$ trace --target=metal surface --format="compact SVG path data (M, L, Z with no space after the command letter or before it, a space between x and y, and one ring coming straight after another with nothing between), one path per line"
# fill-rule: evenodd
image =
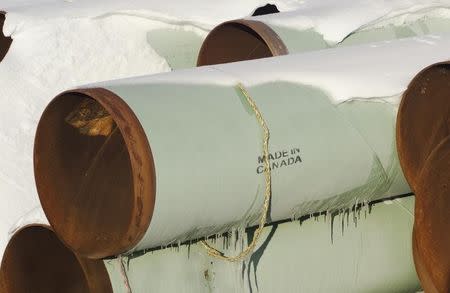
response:
M0 12L0 63L6 55L10 47L12 42L12 39L13 38L4 36L3 31L3 27L5 19L5 12L1 11Z
M288 18L284 26L274 25L264 19L264 17L241 19L226 22L219 25L210 32L204 41L198 56L197 65L209 65L255 59L282 55L290 53L296 53L345 46L398 39L450 31L450 19L444 17L440 18L426 17L410 23L388 24L380 27L357 29L340 42L336 43L327 42L320 33L313 28L304 29L296 27L290 23L289 15L285 14ZM275 16L279 19L278 23L282 23L284 14L280 13Z
M425 292L450 292L450 178L450 134L431 152L423 166L416 188L415 226L414 241L415 259L421 281Z
M110 85L107 90L99 88L65 93L56 98L45 111L38 126L35 147L35 173L38 191L45 212L55 230L65 243L80 254L91 257L100 257L119 254L129 250L149 248L226 231L237 225L247 225L256 220L260 209L264 182L258 157L260 153L259 127L233 86L155 84L133 85ZM271 210L271 220L278 220L325 210L338 210L350 207L357 201L362 202L410 192L401 174L396 156L394 138L395 106L385 103L359 109L368 117L375 115L386 117L387 123L360 122L357 115L348 114L346 109L357 107L363 102L345 103L338 108L330 102L326 94L319 89L293 83L277 82L248 88L264 115L272 134L271 153L286 154L285 163L278 157L272 176L275 198ZM64 120L85 98L95 99L112 115L121 132L113 131L110 137L84 135ZM368 142L377 140L373 133L384 133L382 147L369 146ZM131 171L130 157L143 171L139 174ZM342 172L342 168L358 170L358 174ZM328 184L316 185L317 178ZM117 105L127 102L127 108ZM153 148L150 153L147 138ZM155 183L159 192L155 196ZM136 131L130 136L126 131Z
M320 54L303 54L210 67L204 67L165 74L102 83L103 88L70 91L58 96L45 111L38 126L35 148L35 173L38 191L45 212L56 232L71 248L85 256L99 257L164 246L253 225L258 217L263 198L263 185L260 128L240 91L236 87L236 79L247 85L248 92L262 113L271 133L269 147L272 154L272 199L269 222L298 217L320 211L337 212L351 207L358 202L367 202L410 192L398 162L395 134L398 105L403 91L423 67L448 57L448 50L438 51L437 45L412 40L370 49L381 54L369 59L356 52L365 52L369 46L352 47L336 50L325 50ZM95 136L83 134L65 120L86 98L100 104L109 112L119 129L108 136ZM348 63L344 57L349 52L355 55L351 70L335 77L335 72ZM343 100L337 104L329 90L336 86L346 88ZM354 99L367 87L371 89L364 94L374 98ZM412 60L403 53L407 49L418 57ZM371 79L360 74L367 68L371 68ZM442 106L431 97L429 108ZM446 42L444 38L435 42L442 48ZM318 76L315 86L311 74ZM358 89L356 94L351 92L353 85ZM138 165L143 171L133 172Z
M59 293L63 292L76 293L85 293L89 292L96 293L111 293L112 289L107 271L103 262L99 260L89 260L77 256L64 246L49 227L41 225L31 225L23 228L14 234L5 250L0 269L0 288L2 293L27 293L32 292L41 293Z
M416 216L414 232L414 257L417 269L423 285L426 292L450 292L450 224L450 117L450 64L446 62L433 65L425 69L414 78L404 95L402 102L399 108L397 122L397 146L400 162L407 180L416 194L417 199L415 212Z
M59 95L47 108L39 124L35 140L35 160L36 183L40 195L46 195L40 197L43 208L55 232L66 236L62 238L67 245L82 255L93 257L103 257L123 252L136 245L146 231L153 212L155 196L155 174L152 156L145 133L136 117L127 105L119 97L108 91L100 89L86 89ZM109 136L88 136L80 133L68 123L60 123L81 100L92 97L105 108L113 117L118 129Z
M209 33L200 50L197 62L198 66L249 60L288 54L288 50L283 42L275 32L267 25L259 21L239 19L239 20L229 21L218 26Z
M450 63L442 63L428 67L421 72L413 79L404 95L398 111L397 126L397 146L400 162L406 178L413 189L415 190L419 176L426 161L430 154L439 143L450 134L450 100L449 96L450 88Z
M413 225L414 197L410 196L372 205L370 214L365 208L354 213L345 214L334 216L332 226L330 215L325 222L323 215L305 220L271 225L264 229L263 236L254 254L241 264L232 264L209 257L199 243L188 244L160 250L155 250L142 255L137 254L129 259L125 258L127 273L133 293L159 292L174 293L180 292L191 293L213 293L246 292L250 293L299 292L371 293L376 292L417 292L421 288L414 267L411 248L411 234ZM247 233L242 233L239 238L232 234L216 239L215 245L230 254L234 254L251 239L253 230L249 229ZM105 263L115 292L125 292L118 260L105 260Z

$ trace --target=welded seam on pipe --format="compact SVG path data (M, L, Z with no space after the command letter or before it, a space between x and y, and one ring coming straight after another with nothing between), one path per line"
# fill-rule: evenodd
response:
M258 227L255 231L252 241L242 252L235 256L227 256L222 252L213 247L206 242L206 240L202 240L201 243L207 251L208 255L212 256L225 261L234 262L240 261L246 258L249 254L253 253L254 250L265 226L270 204L271 194L271 175L269 153L269 144L270 134L269 129L264 119L255 102L248 93L243 84L239 83L238 82L237 87L245 97L248 103L252 109L264 133L263 142L263 153L264 167L265 187L264 202Z

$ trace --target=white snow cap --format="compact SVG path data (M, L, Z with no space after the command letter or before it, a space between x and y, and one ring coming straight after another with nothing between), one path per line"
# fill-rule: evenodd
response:
M347 0L338 1L334 0L308 0L296 10L279 14L271 14L255 17L258 19L272 25L286 27L299 30L312 29L323 35L324 39L331 43L337 43L341 41L352 32L379 24L385 25L391 22L402 23L414 20L421 17L428 16L450 18L450 0L444 0Z
M403 93L414 76L421 70L429 65L443 61L450 60L450 35L430 35L428 36L381 42L357 46L345 47L247 61L202 67L191 69L174 71L170 73L124 79L95 84L89 86L110 86L126 84L170 83L187 84L205 84L232 85L240 82L247 86L251 86L274 81L286 81L319 87L327 92L332 102L339 103L353 99L389 98Z
M265 0L225 1L197 0L186 1L172 0L159 1L153 0L80 0L3 0L0 9L7 11L8 13L4 31L8 35L50 19L61 18L102 17L114 14L121 14L132 15L173 24L190 24L208 30L221 22L231 19L245 17L252 14L256 8L266 5L268 2L274 4L282 11L288 11L300 7L304 1L300 0L279 0L269 1Z

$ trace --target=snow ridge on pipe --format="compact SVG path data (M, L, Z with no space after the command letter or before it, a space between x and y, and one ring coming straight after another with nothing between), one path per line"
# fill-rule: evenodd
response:
M301 52L337 47L426 35L434 33L444 33L450 31L450 8L445 0L439 5L433 3L405 8L401 6L395 5L397 1L391 1L392 9L381 14L376 18L361 18L367 22L352 22L352 19L373 11L366 7L353 7L359 11L349 16L349 11L331 6L322 7L318 16L316 10L299 9L295 11L263 16L228 21L217 26L209 33L203 44L197 61L197 65L208 65L240 61ZM326 26L333 26L332 30L328 29L324 31L322 23ZM330 36L331 32L338 36Z
M339 210L351 207L355 204L410 192L398 163L395 139L395 127L398 103L412 78L425 66L449 58L447 37L432 36L395 42L335 49L318 52L180 71L148 77L120 80L60 94L47 108L39 123L35 146L35 170L37 187L45 212L56 232L72 249L90 257L101 257L125 252L125 248L130 250L156 247L213 234L252 224L261 204L262 177L258 173L260 149L259 128L235 87L238 80L245 85L263 114L271 132L270 148L273 158L273 197L271 211L271 221L327 210ZM101 131L95 130L96 111L109 113L112 123ZM70 118L75 110L87 104L93 104L86 117L80 117L81 127ZM441 109L440 103L429 103L433 109ZM371 59L360 53L372 51ZM127 117L137 117L130 120L135 127L129 126ZM130 136L130 131L138 131L137 136ZM148 206L142 205L145 200L153 204ZM370 117L383 117L378 122ZM86 135L86 133L104 133L100 135Z

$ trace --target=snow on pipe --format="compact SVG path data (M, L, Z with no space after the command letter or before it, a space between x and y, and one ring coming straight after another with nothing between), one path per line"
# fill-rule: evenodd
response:
M6 55L10 47L12 42L12 38L10 37L6 37L3 33L3 27L5 19L5 12L1 11L0 12L0 63Z
M322 17L315 18L314 11L306 11L288 12L272 15L233 20L225 22L215 27L208 35L203 43L198 56L197 65L209 65L256 59L287 54L328 48L338 46L343 46L418 36L434 33L450 32L450 20L447 13L438 14L435 9L411 11L406 14L393 9L389 14L398 15L388 19L380 17L380 20L362 24L354 21L353 17L339 19L335 17L327 19L328 12L326 7ZM329 22L335 22L335 34L340 35L340 40L326 40L327 34L321 31L325 19ZM337 11L336 14L349 15L348 11ZM312 21L316 26L309 25ZM408 20L409 13L412 19Z
M48 225L29 225L24 227L15 233L9 242L3 257L0 269L0 286L1 292L8 293L43 292L105 292L113 292L107 271L103 262L99 260L90 260L77 256L67 248L63 244L57 237Z
M402 100L399 113L397 141L403 168L411 186L415 188L414 175L424 161L409 155L411 150L424 159L440 141L438 133L429 129L444 129L444 119L435 118L448 116L448 100L441 95L448 91L449 65L433 65L409 83L422 68L450 57L446 49L450 46L450 38L423 37L394 42L350 47L172 72L165 74L107 82L62 93L49 104L40 119L35 139L34 162L36 184L42 206L54 230L71 249L84 256L98 258L148 248L153 248L207 236L254 224L259 216L264 187L260 128L245 97L244 89L236 86L238 82L244 83L263 115L271 132L270 144L273 196L269 221L293 218L320 211L341 211L355 204L410 192L398 162L395 137L398 103ZM424 98L428 107L418 107ZM425 89L416 86L427 82ZM417 128L408 127L420 123ZM372 55L367 59L368 49Z

